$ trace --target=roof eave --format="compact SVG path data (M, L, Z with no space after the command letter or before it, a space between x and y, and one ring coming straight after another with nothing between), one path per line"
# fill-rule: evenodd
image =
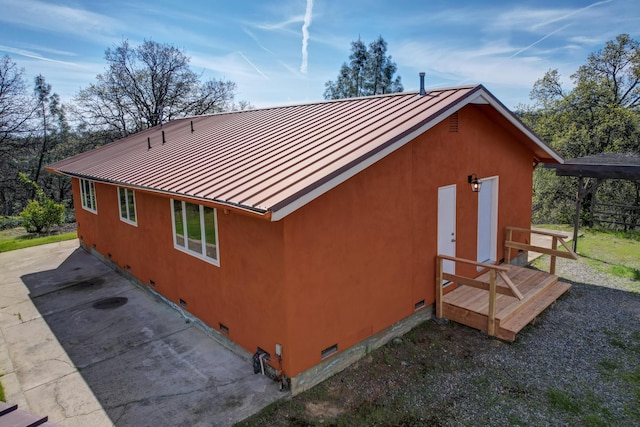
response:
M142 191L150 193L159 194L173 198L188 201L192 201L196 203L205 203L224 210L228 210L248 216L260 218L271 221L272 212L269 210L261 209L237 204L230 202L187 195L169 191L123 183L109 180L101 179L95 177L72 173L46 167L45 170L54 173L80 179L85 179L110 185Z

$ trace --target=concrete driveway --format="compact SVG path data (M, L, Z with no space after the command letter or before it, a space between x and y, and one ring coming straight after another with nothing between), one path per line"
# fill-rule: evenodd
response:
M132 426L149 425L164 426L229 425L258 411L268 404L285 396L269 378L253 374L251 362L227 349L189 322L176 311L133 284L78 247L78 240L0 253L0 381L4 387L8 403L18 403L19 408L40 415L48 415L50 420L68 426Z

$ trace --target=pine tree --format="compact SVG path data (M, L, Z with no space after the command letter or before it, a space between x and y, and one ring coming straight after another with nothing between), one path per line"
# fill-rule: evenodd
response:
M397 70L397 65L387 53L387 44L380 35L377 40L371 43L368 48L360 38L351 43L351 53L349 57L349 64L343 62L337 80L325 82L324 99L338 99L381 94L399 92L403 90L400 76L394 76Z

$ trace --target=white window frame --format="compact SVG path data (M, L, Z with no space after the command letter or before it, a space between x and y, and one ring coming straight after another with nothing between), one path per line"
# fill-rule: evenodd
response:
M120 187L118 187L118 206L120 214L120 220L133 226L137 226L137 217L136 196L135 191L131 189ZM129 200L128 193L132 193L134 219L132 220L130 217L130 213ZM123 216L122 206L121 201L121 194L124 194L125 200L125 211L126 216Z
M218 228L217 213L217 209L209 207L208 208L213 209L214 227L215 238L216 258L212 258L206 255L206 234L204 216L204 210L205 206L198 204L172 199L170 199L171 216L174 248L200 259L219 267L220 265L220 254ZM202 237L201 248L201 252L195 251L189 248L187 227L186 208L187 204L198 206L200 218L200 232ZM174 202L179 202L182 204L181 209L183 229L182 234L184 241L184 245L180 245L177 240L175 214Z
M84 209L97 215L97 202L94 181L80 178L79 181L80 188L81 204ZM85 185L88 186L88 194L85 188Z

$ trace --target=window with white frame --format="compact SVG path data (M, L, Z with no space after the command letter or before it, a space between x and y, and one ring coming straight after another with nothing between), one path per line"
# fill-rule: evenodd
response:
M217 222L216 209L200 205L172 199L171 203L173 224L174 246L178 249L203 259L216 265L219 265L219 253L217 231Z
M118 191L120 211L120 219L123 221L133 225L137 225L136 216L135 194L133 190L125 188L118 187Z
M79 179L80 186L81 204L83 208L94 213L97 213L97 207L94 182L89 180L83 179Z

